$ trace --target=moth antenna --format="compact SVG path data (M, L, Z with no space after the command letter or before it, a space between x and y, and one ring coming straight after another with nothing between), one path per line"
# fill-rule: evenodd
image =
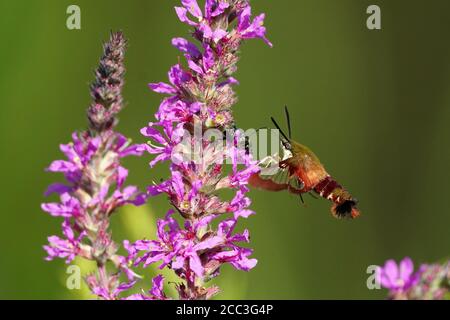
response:
M286 141L290 141L290 140L283 131L278 124L272 116L271 119L275 126L286 140Z
M288 129L289 138L291 139L292 137L291 123L290 119L290 115L288 109L287 105L286 107L285 105L285 112L287 121Z

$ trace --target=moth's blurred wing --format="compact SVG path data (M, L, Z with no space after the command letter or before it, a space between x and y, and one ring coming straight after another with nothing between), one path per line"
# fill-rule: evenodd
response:
M249 184L254 187L260 189L268 191L273 191L275 192L285 190L288 188L288 184L278 184L269 179L264 179L260 176L258 174L253 174L250 178L249 180Z
M301 190L304 185L298 177L290 175L289 168L280 168L279 163L287 156L285 151L282 158L277 154L265 158L260 161L261 172L252 176L249 181L250 185L257 188L262 189L269 191L279 191L289 189Z

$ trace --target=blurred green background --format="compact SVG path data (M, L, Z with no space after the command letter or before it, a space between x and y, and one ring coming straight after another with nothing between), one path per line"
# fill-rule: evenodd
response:
M367 266L382 263L387 259L411 256L416 262L431 262L449 255L450 247L448 196L450 190L448 166L450 162L450 44L448 40L450 3L446 0L422 1L338 0L254 0L254 13L266 12L268 36L275 46L271 50L261 41L249 41L243 47L237 77L241 83L237 88L240 99L234 110L238 126L244 128L270 126L269 116L282 117L282 106L290 105L295 137L315 150L329 171L359 199L362 217L355 221L337 221L330 216L328 201L306 197L307 207L301 206L297 197L288 194L252 191L253 208L258 214L240 224L251 229L253 249L260 263L249 274L226 267L219 282L224 291L220 298L331 299L377 299L386 296L383 290L367 290ZM171 37L188 35L188 28L177 20L173 8L180 1L110 0L1 0L0 5L0 93L1 167L0 298L24 298L61 299L86 297L83 291L68 291L65 287L65 264L61 261L45 262L42 247L48 235L60 233L60 221L42 212L40 206L47 185L62 178L58 175L45 173L44 169L52 160L62 158L57 145L69 141L71 132L86 127L85 110L90 101L88 87L102 50L101 43L109 38L109 30L123 30L130 42L126 63L128 70L124 95L128 105L121 115L120 130L135 141L144 142L138 130L151 120L161 97L149 91L146 83L165 80L168 68L177 61L179 54L170 44ZM113 227L115 240L154 237L154 219L163 215L169 207L164 196L150 200L148 206L139 209L127 208L114 217ZM129 182L144 187L152 180L167 176L166 167L148 169L149 156L125 162L131 172ZM382 9L382 31L369 31L366 27L366 7L377 3ZM66 8L71 4L80 5L82 12L82 30L66 30Z

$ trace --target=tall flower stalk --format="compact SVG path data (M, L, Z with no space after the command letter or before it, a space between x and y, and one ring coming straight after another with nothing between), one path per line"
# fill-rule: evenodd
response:
M87 130L73 133L72 142L59 146L67 159L54 161L47 170L51 172L59 172L64 174L67 183L54 183L47 189L46 196L56 192L60 197L60 203L44 203L41 208L55 217L63 218L62 229L63 237L53 236L48 238L49 244L44 247L48 254L46 259L63 258L68 264L77 256L96 262L98 271L86 277L87 283L93 293L103 299L117 299L120 292L130 287L134 282L136 275L129 268L125 258L117 254L118 246L112 239L109 227L111 215L120 207L129 203L140 205L146 200L135 186L124 186L128 172L121 164L121 159L131 155L141 155L143 150L140 145L132 145L128 139L114 130L117 123L117 115L123 107L121 91L124 83L124 58L126 42L121 32L111 34L110 40L104 46L104 52L98 68L95 73L95 80L91 86L92 103L87 114L89 125ZM122 284L119 278L121 273L125 273L128 280ZM113 268L107 269L108 262Z
M208 285L209 280L219 275L221 266L228 263L238 270L248 271L256 266L257 260L250 257L253 250L239 245L250 241L249 231L235 232L239 218L246 218L255 213L249 209L251 202L246 195L249 176L261 170L242 146L242 137L230 129L236 127L231 110L237 99L232 87L238 83L233 77L239 57L238 51L244 39L261 38L271 46L265 35L266 30L263 26L264 14L251 19L251 8L248 0L206 0L205 7L202 12L196 0L182 0L182 6L175 8L179 19L192 27L192 35L197 44L182 38L174 38L171 43L186 57L185 67L180 63L173 66L168 73L170 83L153 83L149 85L153 91L166 95L155 116L156 120L143 129L142 134L150 139L146 147L147 152L157 156L149 163L152 167L159 162L170 162L170 178L162 183L151 185L148 190L150 196L166 194L174 209L169 211L164 219L158 220L156 240L142 240L132 244L124 243L129 252L129 258L135 265L159 263L159 268L171 268L181 280L176 285L179 299L209 299L220 291L218 287ZM153 288L149 294L140 294L129 297L136 299L168 299L164 293L162 275L153 279ZM234 190L234 194L227 202L220 195L225 190ZM204 132L214 129L216 140ZM230 133L223 143L222 134ZM226 167L227 162L231 164L231 168Z

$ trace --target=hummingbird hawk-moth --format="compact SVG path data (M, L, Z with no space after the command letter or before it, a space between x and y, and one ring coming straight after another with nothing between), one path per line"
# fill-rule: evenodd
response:
M287 190L292 193L301 195L309 193L313 195L314 193L333 202L331 210L333 216L340 218L344 217L353 218L359 217L360 213L356 206L358 201L335 180L327 172L317 156L307 147L295 141L291 137L291 126L289 113L286 106L285 111L288 127L288 135L285 134L273 117L271 119L275 126L279 131L281 135L282 155L278 155L267 157L259 162L262 167L261 173L255 174L250 177L249 183L254 187L270 191L278 191ZM271 172L268 174L264 169L275 166L276 173Z

